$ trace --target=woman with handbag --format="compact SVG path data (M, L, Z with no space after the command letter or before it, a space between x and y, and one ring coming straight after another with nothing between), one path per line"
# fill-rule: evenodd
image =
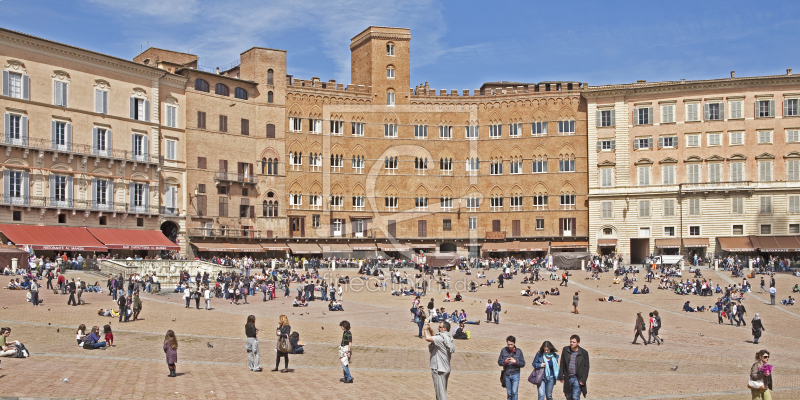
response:
M754 355L756 360L751 368L749 377L748 386L751 390L752 399L771 400L772 380L772 366L768 363L770 355L769 350L761 350Z
M752 334L754 338L754 344L758 344L758 342L762 334L762 330L766 330L765 329L760 318L759 313L756 313L751 323L752 329Z
M284 373L288 372L288 354L291 350L291 346L289 340L289 336L291 332L291 328L289 324L288 317L282 314L279 318L279 326L276 331L276 337L278 335L276 359L276 367L271 371L273 372L278 371L278 369L281 357L284 357L284 369L280 370L280 372Z
M534 370L528 379L532 383L538 386L538 400L553 400L552 393L555 381L559 371L559 359L556 348L548 341L544 341L539 351L535 356L533 363Z

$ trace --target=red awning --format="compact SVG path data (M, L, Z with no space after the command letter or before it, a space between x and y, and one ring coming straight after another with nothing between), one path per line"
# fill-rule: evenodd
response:
M37 250L72 251L96 251L105 252L109 249L100 242L84 227L37 226L29 225L0 225L0 231L6 238L17 246L23 246L28 245Z
M617 245L617 239L599 239L598 242L598 246L603 247L616 247Z
M161 231L149 230L115 229L88 228L88 231L96 238L110 249L137 250L180 250L179 246L167 239Z
M280 243L272 243L268 244L264 243L260 243L261 247L266 251L286 251L286 252L290 251L290 249L286 244Z

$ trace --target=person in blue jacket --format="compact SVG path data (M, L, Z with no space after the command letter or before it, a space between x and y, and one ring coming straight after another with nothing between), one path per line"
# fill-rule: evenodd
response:
M556 349L550 341L544 341L534 358L533 362L533 366L536 370L544 368L544 373L542 381L538 386L538 400L553 400L552 394L555 381L559 373L559 358Z

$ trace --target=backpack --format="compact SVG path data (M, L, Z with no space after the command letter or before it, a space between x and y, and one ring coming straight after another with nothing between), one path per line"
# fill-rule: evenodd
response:
M657 317L653 319L653 328L658 328L660 326L659 321L659 317L658 319Z
M470 339L471 338L471 334L470 330L466 330L465 332L467 339Z

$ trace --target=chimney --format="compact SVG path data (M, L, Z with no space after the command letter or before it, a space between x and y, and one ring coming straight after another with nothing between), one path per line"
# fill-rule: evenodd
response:
M646 83L646 80L637 80L637 83L641 84L642 83Z
M733 78L735 78L735 71L731 71L730 73L730 77Z
M787 71L787 75L792 75L792 68L789 68L785 71Z
M219 68L218 66L216 69L216 74L219 74L220 73Z

